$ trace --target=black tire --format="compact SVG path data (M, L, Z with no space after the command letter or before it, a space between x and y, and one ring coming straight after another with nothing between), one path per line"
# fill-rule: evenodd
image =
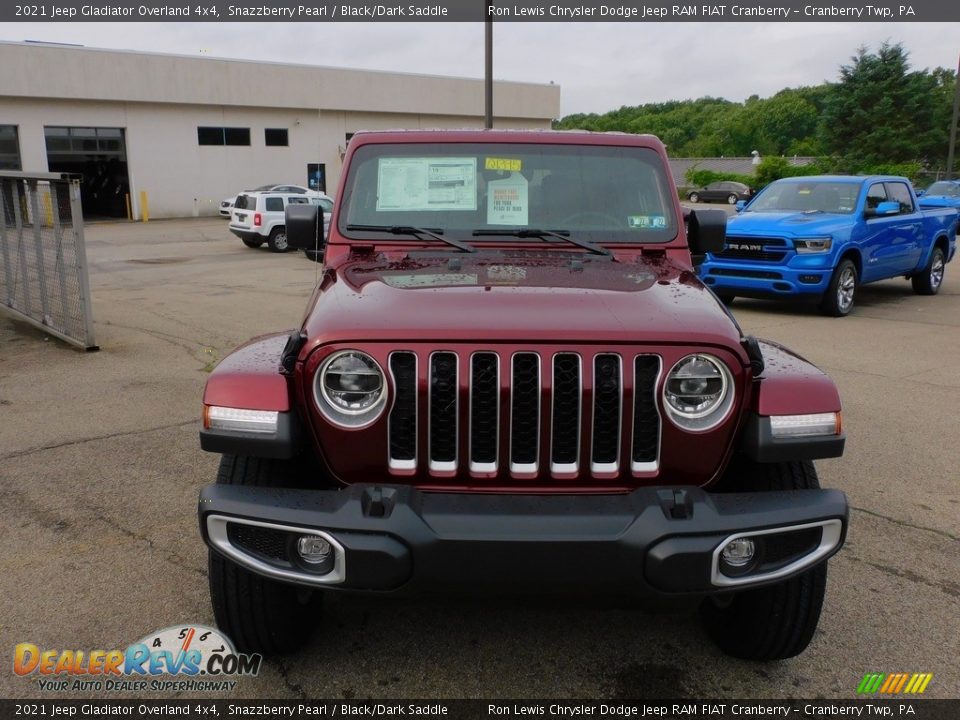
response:
M698 203L700 199L699 193L695 192L691 192L688 196L688 200L693 203Z
M730 194L727 199L727 203L731 205L735 205L739 199L736 194Z
M279 226L274 228L271 232L267 242L271 251L281 253L285 253L290 249L287 239L285 227Z
M324 254L323 250L318 251L312 250L304 250L303 252L308 259L318 263L322 263L324 259Z
M935 247L931 255L930 261L924 270L919 274L912 276L911 281L914 292L921 295L934 295L938 293L943 281L945 266L945 255L940 247Z
M856 291L859 287L859 276L855 264L849 259L843 259L834 271L827 289L821 299L819 307L822 313L829 316L840 317L848 315L854 307Z
M320 592L267 579L242 568L213 550L208 550L209 587L216 625L232 639L238 651L272 655L288 653L300 648L308 641L320 618L322 597ZM247 457L223 455L217 477L217 483L232 485L252 485L262 487L291 486L291 478L304 478L304 469L293 462Z
M724 305L728 306L732 305L737 296L731 293L721 292L715 292L717 297Z
M826 587L827 567L825 562L798 576L771 586L747 590L721 598L709 598L701 604L700 615L705 631L723 652L738 658L761 661L772 661L796 656L806 649L818 625ZM737 456L720 485L720 491L769 491L820 488L813 462L803 461L762 464Z
M264 241L243 239L243 244L250 248L256 249L261 247Z

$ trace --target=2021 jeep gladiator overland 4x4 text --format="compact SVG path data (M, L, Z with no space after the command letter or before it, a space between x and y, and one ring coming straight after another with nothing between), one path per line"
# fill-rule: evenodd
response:
M661 142L649 135L490 131L361 132L350 143L328 237L322 238L322 209L291 205L286 224L290 245L310 249L325 243L325 265L300 329L254 339L225 358L210 376L204 393L203 449L223 454L217 481L201 491L198 520L209 551L210 590L217 623L241 649L274 653L293 650L309 637L323 592L590 592L698 606L707 632L724 651L743 658L778 659L802 652L816 629L824 594L827 560L844 542L848 511L844 493L819 488L813 459L840 456L844 445L837 388L819 369L777 344L744 336L734 319L694 273L694 261L723 246L725 215L717 210L682 213Z

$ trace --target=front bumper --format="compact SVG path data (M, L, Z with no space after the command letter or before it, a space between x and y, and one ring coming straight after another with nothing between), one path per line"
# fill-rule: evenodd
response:
M645 488L617 495L511 495L434 493L403 486L357 484L338 492L210 485L201 491L198 510L202 537L212 548L253 572L287 582L343 589L409 593L478 591L507 592L583 592L663 598L708 594L777 582L800 573L832 556L844 542L848 515L846 495L836 489L714 495L698 488ZM732 538L746 535L756 542L759 561L749 573L730 578L721 570L720 551ZM331 543L337 562L321 576L297 560L296 541L303 534L319 535Z
M719 293L729 292L738 295L759 297L796 296L819 297L827 290L833 272L832 255L824 254L798 255L791 254L781 262L763 262L710 257L700 267L699 272L703 282Z

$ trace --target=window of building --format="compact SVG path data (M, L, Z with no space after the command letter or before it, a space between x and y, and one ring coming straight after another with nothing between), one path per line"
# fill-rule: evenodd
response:
M224 139L223 128L215 127L198 127L198 145L224 145Z
M288 130L285 128L265 128L265 146L288 146Z
M250 146L250 128L240 128L224 127L225 144L233 146Z
M13 125L0 125L0 170L21 170L21 165L17 126Z
M221 146L225 145L238 146L250 146L250 128L224 127L204 127L202 126L197 128L199 145L208 145Z

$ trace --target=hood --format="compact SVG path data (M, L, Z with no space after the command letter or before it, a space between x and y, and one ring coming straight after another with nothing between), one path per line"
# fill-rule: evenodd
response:
M950 197L942 195L925 195L918 198L918 203L920 207L947 208L960 208L960 198L956 197Z
M727 236L744 235L758 236L772 234L787 236L809 236L819 234L828 234L836 230L849 228L854 218L854 214L840 214L817 212L792 212L774 213L745 211L727 220Z
M462 254L389 260L383 257L351 261L327 273L305 324L309 336L314 343L354 341L495 342L673 343L704 344L738 349L741 333L729 314L692 272L665 258L637 258L625 263L575 253L483 252L475 256Z

